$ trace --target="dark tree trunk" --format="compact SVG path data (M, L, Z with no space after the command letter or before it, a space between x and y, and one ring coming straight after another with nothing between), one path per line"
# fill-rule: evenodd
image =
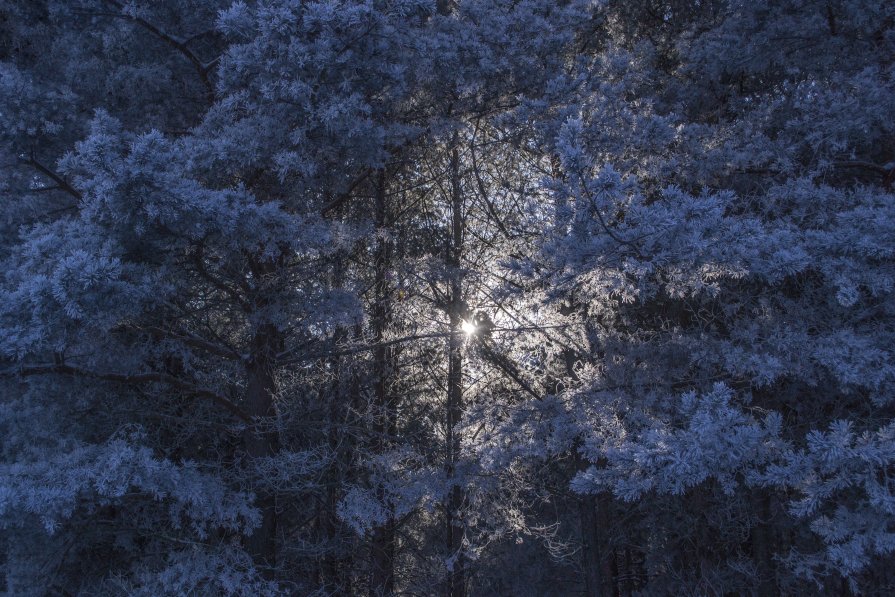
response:
M352 435L345 432L345 425L350 424L349 417L353 410L353 397L356 392L356 377L351 377L347 384L343 378L345 374L342 359L338 356L330 356L323 360L330 372L331 382L326 390L321 392L321 403L328 404L326 441L335 463L327 473L325 490L317 509L317 537L324 550L318 563L316 577L319 585L334 594L351 594L350 575L342 573L350 558L343 548L337 509L345 477L351 474ZM334 333L333 342L337 347L348 338L348 329L340 328ZM341 259L333 274L333 286L338 287L344 273Z
M582 565L584 574L585 594L589 597L609 597L616 595L616 572L614 568L614 555L610 553L608 537L609 529L609 512L610 500L606 495L598 496L582 496L578 498L578 504L581 529L582 553Z
M394 373L394 361L392 348L383 345L388 327L392 324L391 285L389 274L392 266L393 244L388 234L379 234L375 256L374 295L371 322L375 346L373 353L374 397L374 452L384 453L391 445L396 417L394 399L391 392L391 384ZM370 547L370 596L377 597L392 595L394 588L395 521L390 513L385 523L373 530ZM385 171L380 171L375 194L375 218L378 231L385 232L390 222L386 191ZM383 486L378 486L377 497L389 508Z
M246 430L244 440L247 455L251 458L261 458L274 455L277 450L277 438L275 424L275 400L276 386L273 369L273 358L281 346L281 334L272 323L259 326L253 339L251 355L246 367L247 383L245 401L245 409L255 423ZM272 575L276 562L276 536L277 530L276 497L272 492L261 487L257 492L257 505L261 511L262 517L261 524L246 541L247 549L261 569L268 575Z
M776 597L779 593L776 580L776 572L774 564L773 553L774 532L771 523L771 507L769 494L759 489L754 489L752 497L753 510L758 520L751 534L753 553L756 562L757 572L755 589L757 597Z
M456 462L460 446L460 437L455 428L462 414L462 357L460 351L460 342L461 324L459 318L451 317L451 330L448 381L447 430L447 451L446 472L448 479L454 479ZM463 542L464 528L461 518L464 501L464 493L461 486L454 484L450 488L445 507L446 515L446 545L449 556L453 562L448 575L448 596L453 597L465 597L465 564L463 552Z
M394 520L390 519L385 525L379 527L374 530L371 545L370 593L371 597L385 597L394 593L394 563L395 549Z
M460 438L457 428L463 413L463 384L462 325L465 314L463 295L462 257L463 239L463 200L460 179L458 136L455 135L451 152L450 168L451 184L451 231L446 257L450 278L449 301L449 342L446 419L447 451L445 468L447 478L453 482L456 472L456 463L460 450ZM447 592L450 597L466 597L465 559L463 548L464 526L462 519L462 511L465 501L464 489L457 483L451 483L445 506L446 518L446 546L453 565L449 568Z

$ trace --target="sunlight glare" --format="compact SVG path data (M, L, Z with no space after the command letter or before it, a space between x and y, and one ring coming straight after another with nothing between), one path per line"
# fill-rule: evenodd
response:
M464 320L461 325L462 331L468 335L473 335L476 331L476 325L472 322Z

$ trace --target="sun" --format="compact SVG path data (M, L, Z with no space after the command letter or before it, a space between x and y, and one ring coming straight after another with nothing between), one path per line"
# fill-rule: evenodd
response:
M462 331L468 335L472 335L476 332L477 326L473 322L464 320L461 325Z

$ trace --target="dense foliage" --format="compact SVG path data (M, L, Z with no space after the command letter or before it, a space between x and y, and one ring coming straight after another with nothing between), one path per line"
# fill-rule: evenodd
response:
M895 584L895 4L878 0L0 0L0 508L0 579L8 595L665 595L892 594Z

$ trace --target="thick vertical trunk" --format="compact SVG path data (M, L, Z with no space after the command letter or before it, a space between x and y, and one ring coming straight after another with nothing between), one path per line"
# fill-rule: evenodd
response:
M465 497L462 486L454 481L456 473L456 464L460 449L460 438L457 427L463 412L462 380L463 360L462 352L463 294L462 259L463 237L463 202L460 181L458 138L455 134L451 154L450 166L451 188L451 235L446 257L450 274L449 339L446 422L447 450L445 467L450 486L445 506L446 518L446 545L452 564L449 569L447 590L449 597L466 597L465 559L463 549L464 526L461 518Z
M380 454L389 448L395 425L395 407L391 389L394 366L392 348L383 345L387 329L392 320L391 287L389 272L392 265L393 244L386 231L389 224L389 212L387 203L385 173L380 170L375 196L375 217L378 234L375 258L374 293L371 322L375 346L373 353L374 379L374 451ZM373 530L370 547L370 595L376 597L391 595L394 591L395 524L393 517L389 515L387 522ZM377 489L377 497L383 502L387 501L383 489L380 485Z
M605 492L595 496L582 495L577 498L582 546L581 561L584 576L585 594L589 597L611 597L617 594L618 570L610 539L612 497ZM577 380L578 376L575 371L576 355L570 350L564 350L563 354L566 373L570 379ZM591 324L587 323L585 327L588 339L586 351L591 355L597 354L594 339L597 335ZM572 450L578 471L586 469L591 463L583 457L580 451L580 445L576 443ZM596 466L601 466L605 463L597 461Z
M608 532L609 518L608 514L609 502L607 496L580 496L578 500L579 515L581 527L582 553L582 565L584 574L585 594L589 597L609 597L615 595L615 574L608 544Z
M336 512L341 471L335 466L328 471L326 478L326 486L323 498L319 503L317 519L319 527L319 540L323 545L323 554L318 564L318 583L327 590L333 590L339 586L338 569L338 560L333 549L337 531ZM329 402L329 411L327 417L327 446L335 462L340 462L339 448L341 423L339 410L340 396L340 363L338 357L331 357L327 360L332 375L328 396L322 397ZM344 330L338 330L334 337L336 346L344 336Z
M582 546L581 561L584 576L585 594L589 597L609 597L616 595L617 569L614 564L614 556L610 539L611 510L612 500L606 492L596 495L582 495L577 498ZM572 448L578 470L582 470L590 464L581 456L578 444Z
M244 437L245 450L249 458L261 458L271 456L277 452L277 438L275 426L275 400L276 386L273 369L273 360L281 344L281 335L273 324L264 324L257 329L252 344L252 351L246 367L247 383L245 401L245 411L254 419L254 424L246 430ZM271 575L276 563L276 534L277 528L276 505L276 496L267 489L262 488L257 491L257 505L261 511L262 517L261 524L246 541L246 546L258 565L266 574Z
M447 432L447 446L446 473L449 480L453 480L460 447L460 438L456 428L462 414L462 359L460 343L461 319L452 315L450 325L451 329L448 377L448 398L446 424ZM463 553L463 540L464 528L460 517L464 501L464 493L460 484L453 484L449 490L445 507L446 515L446 546L452 562L448 576L448 596L453 597L465 597L465 559Z
M394 593L394 560L395 552L394 519L389 519L386 523L374 530L371 543L370 588L370 597L385 597Z
M776 573L773 556L773 528L771 524L771 510L770 499L767 493L759 489L754 489L752 497L753 510L757 517L758 521L751 534L753 552L757 570L755 591L758 597L774 597L779 594L776 581Z
M320 401L328 405L326 438L328 450L334 460L325 477L325 489L317 511L317 539L323 547L323 555L317 563L316 581L325 590L334 594L350 594L349 578L341 573L346 558L341 548L337 509L345 476L350 474L351 436L344 431L348 414L353 410L349 403L351 391L345 387L341 357L337 356L326 357L323 362L331 377L328 387L321 392ZM341 328L334 333L333 344L339 346L348 338L348 330ZM344 273L340 264L333 273L333 286L337 288Z
M634 569L634 559L630 548L626 548L617 555L618 581L618 590L620 597L631 597L633 591L636 587L636 573Z
M446 445L445 472L450 485L444 506L445 520L446 546L451 563L448 572L446 591L449 597L466 597L465 563L463 552L463 525L460 517L465 498L462 486L452 482L456 474L456 462L460 447L460 439L456 427L462 414L462 329L461 306L463 302L461 269L463 237L463 201L461 193L458 144L460 136L455 133L451 143L450 173L451 193L451 231L445 257L447 268L450 273L449 306L449 342L446 419ZM437 0L436 7L438 14L448 17L452 11L452 0Z

